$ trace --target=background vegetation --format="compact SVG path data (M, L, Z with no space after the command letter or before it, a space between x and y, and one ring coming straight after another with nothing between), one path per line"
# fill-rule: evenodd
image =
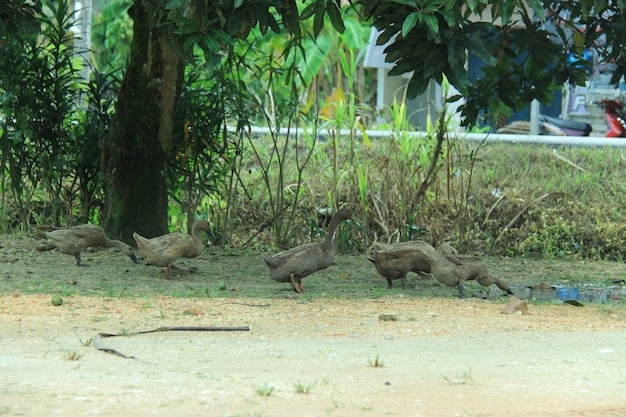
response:
M323 31L306 58L297 51L288 55L289 39L252 31L252 36L232 49L230 58L217 65L206 62L200 53L187 69L182 104L176 118L173 156L168 174L171 230L186 230L195 217L210 219L223 246L286 247L321 237L328 220L328 208L348 203L356 215L341 228L340 245L343 252L364 252L376 241L423 239L435 244L448 240L464 251L523 256L559 256L621 260L624 235L621 209L624 205L623 154L617 149L563 147L559 149L518 144L473 143L447 133L455 130L445 113L424 134L412 135L403 101L376 115L370 107L374 78L362 68L362 56L369 31L356 16L344 16L345 32ZM95 19L96 51L103 50L88 83L78 77L81 64L72 48L72 13L62 3L48 12L39 35L26 34L1 42L0 88L2 92L0 128L2 169L0 227L3 232L29 231L33 226L100 222L103 206L103 176L100 158L101 141L109 126L126 58L122 40L129 36L127 23L104 17ZM382 138L367 138L364 128L384 128L392 133ZM124 2L112 2L101 11L115 16ZM269 133L262 135L249 130L248 125L269 125ZM119 34L119 49L107 44L113 32Z

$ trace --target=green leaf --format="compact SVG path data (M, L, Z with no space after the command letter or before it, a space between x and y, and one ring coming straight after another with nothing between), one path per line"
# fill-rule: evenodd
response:
M403 23L401 32L403 37L406 37L409 32L414 28L417 23L418 17L418 12L411 12L406 18Z
M410 6L415 8L416 6L416 1L414 0L393 0L393 2L403 5Z
M512 1L508 0L510 1L504 1L502 5L502 14L501 16L503 25L505 25L509 23L514 11L516 2Z
M426 91L429 83L429 79L425 79L419 76L416 71L412 77L409 82L407 88L407 98L411 99L416 97Z
M234 0L234 8L236 9L240 7L243 3L244 0Z
M333 1L328 5L327 10L332 24L336 31L340 33L344 33L345 29L344 23L342 18L340 9L338 5Z
M305 20L318 13L319 5L317 2L313 2L306 6L302 12L301 11L300 18L301 20Z
M313 28L315 38L316 37L317 37L323 28L324 26L324 14L323 10L318 10L315 14Z
M187 0L168 0L166 5L166 9L169 10L174 9L181 6L186 3Z
M429 28L433 34L437 35L438 38L439 32L439 26L437 18L432 14L427 14L423 16L423 20Z

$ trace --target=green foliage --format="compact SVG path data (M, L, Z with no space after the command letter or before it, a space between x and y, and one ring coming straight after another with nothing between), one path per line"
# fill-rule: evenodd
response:
M21 223L28 223L35 208L33 200L41 195L35 195L36 191L43 190L43 197L51 211L49 215L56 222L64 215L71 213L71 207L67 205L68 195L72 190L66 186L71 180L72 171L71 160L73 156L79 157L80 148L72 147L72 139L69 134L72 114L76 111L78 91L79 73L71 46L72 39L70 29L73 24L72 16L67 3L61 2L41 17L43 42L37 35L17 34L1 45L3 59L0 68L0 89L2 93L1 111L5 116L2 127L2 137L3 173L9 170L11 195ZM3 192L8 191L3 185Z
M42 32L36 36L25 33L16 34L1 45L0 86L2 93L0 112L6 116L1 119L0 139L2 158L2 227L15 227L32 223L50 222L56 224L63 220L68 223L94 221L102 209L103 195L102 182L103 178L100 165L101 141L109 126L119 83L114 74L94 72L90 81L86 83L80 78L81 64L76 57L81 51L74 50L72 35L73 15L66 2L50 3L55 7L40 17Z
M178 206L186 221L186 230L190 230L192 224L196 219L198 209L213 196L223 189L237 159L239 144L231 141L226 125L227 120L247 121L248 111L244 104L245 98L236 79L232 75L231 61L223 61L218 66L212 67L199 56L193 63L187 66L185 86L180 103L172 145L172 159L169 164L168 185L171 206ZM202 217L215 218L205 212ZM172 223L177 224L177 216L173 216ZM207 207L205 211L210 211L212 207Z
M131 18L128 14L128 10L132 4L132 0L113 0L106 3L93 17L92 34L92 44L94 61L94 67L103 73L117 70L126 67L130 54L130 44L133 34L133 26Z
M425 91L431 79L441 83L445 76L467 101L461 106L464 125L472 127L482 118L496 120L522 108L535 99L545 103L551 99L553 91L566 81L581 86L587 78L589 63L582 59L582 48L597 48L600 61L616 63L612 83L617 84L623 77L626 70L626 58L624 54L625 29L623 11L616 3L598 1L586 2L525 2L490 0L477 2L438 0L426 2L409 0L361 0L356 3L363 8L363 13L381 32L378 44L390 43L386 48L386 61L395 64L388 74L399 75L412 72L407 94L410 99ZM481 63L479 73L470 77L466 63L468 56L473 56Z
M31 34L38 32L40 28L38 17L40 15L42 8L41 0L34 0L27 2L20 0L5 0L0 3L0 39L10 34L15 34L19 32Z

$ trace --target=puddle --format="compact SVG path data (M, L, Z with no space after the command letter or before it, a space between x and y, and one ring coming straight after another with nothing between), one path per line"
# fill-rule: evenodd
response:
M516 288L512 286L512 290L518 298L523 299L542 301L561 300L559 301L574 300L584 302L608 302L621 301L626 299L626 286L614 285L609 286L594 284L582 284L577 286L568 286L556 285L548 287L520 287Z

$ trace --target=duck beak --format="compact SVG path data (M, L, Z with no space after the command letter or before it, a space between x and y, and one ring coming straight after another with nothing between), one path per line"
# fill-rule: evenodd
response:
M135 264L138 264L139 262L135 254L133 252L132 254L128 256L132 259Z

